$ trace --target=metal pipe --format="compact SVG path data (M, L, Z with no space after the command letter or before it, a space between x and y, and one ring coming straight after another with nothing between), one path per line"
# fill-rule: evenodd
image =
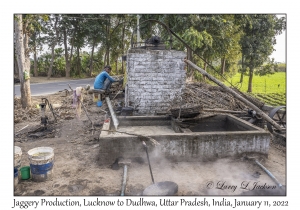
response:
M26 126L22 128L18 131L16 133L20 132L21 131L30 125L26 125Z
M115 129L116 130L117 130L119 123L119 122L114 111L110 100L109 97L107 97L105 98L109 108L109 110L111 114L113 122Z
M121 196L124 196L125 192L126 185L127 175L127 165L124 165L123 180L121 192Z
M154 184L154 180L151 167L150 161L149 157L146 143L143 141L143 145L145 149L146 152L149 165L150 172L153 184Z
M263 165L256 160L255 159L255 163L261 167L270 177L274 180L279 187L280 189L282 187L281 183L274 177L276 176L273 176L271 172L266 169Z

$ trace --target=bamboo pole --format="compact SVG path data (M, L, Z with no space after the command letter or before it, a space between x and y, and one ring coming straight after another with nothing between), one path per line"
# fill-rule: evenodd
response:
M267 121L277 129L282 132L282 128L273 120L261 110L256 106L241 96L218 80L196 65L190 61L185 59L184 62L191 66L192 67L197 70L202 74L218 85L223 88L234 96L238 99L243 102L257 112L257 114Z

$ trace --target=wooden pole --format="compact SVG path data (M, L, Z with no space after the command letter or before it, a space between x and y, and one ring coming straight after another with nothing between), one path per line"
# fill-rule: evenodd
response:
M282 128L273 120L261 110L253 104L241 96L218 80L196 65L190 61L185 59L184 62L191 66L192 67L197 70L202 74L218 85L223 88L230 93L235 97L246 104L247 105L257 112L257 114L267 121L277 129L282 132Z
M202 111L213 112L229 113L236 114L243 114L247 112L245 111L237 111L229 110L215 109L209 109L203 108Z

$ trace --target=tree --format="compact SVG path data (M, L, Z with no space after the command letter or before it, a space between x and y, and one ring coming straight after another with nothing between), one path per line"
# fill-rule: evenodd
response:
M165 23L189 45L191 49L187 48L187 56L189 60L193 60L198 65L204 65L204 69L206 70L208 65L212 67L211 62L219 63L221 59L221 67L219 73L222 75L229 71L225 69L230 67L237 63L239 55L239 34L238 27L235 26L234 21L234 16L232 15L198 14L193 14L189 15L160 15L159 18L165 21ZM175 38L174 45L178 50L185 50L177 45L177 41ZM188 69L188 74L193 73Z
M51 56L51 61L47 75L47 79L51 79L50 78L52 74L52 71L54 59L54 51L55 47L57 44L59 37L58 19L58 17L56 14L55 17L53 21L54 21L54 25L53 27L55 32L54 39L50 40L52 41L51 46L51 52L52 58Z
M38 75L38 70L37 55L37 48L36 44L37 40L36 42L37 38L37 33L34 33L33 35L33 39L34 47L33 45L34 57L34 74L33 74L36 78Z
M24 38L23 29L23 22L22 15L15 15L15 48L18 65L19 71L20 87L22 108L25 108L31 106L31 101L30 80L30 62L29 64L29 68L26 62L24 44L23 36Z
M112 24L110 36L110 48L111 54L110 59L111 57L111 62L115 64L111 65L116 69L116 74L119 74L118 65L119 61L121 57L124 53L125 48L128 49L129 45L129 41L131 38L132 31L129 29L131 29L133 25L132 24L136 22L136 16L127 15L123 15L119 14L121 15L117 15L112 19L114 20ZM122 71L122 73L124 73L123 64L123 60L121 65Z
M220 15L210 14L208 15L193 15L191 22L193 23L196 30L202 33L206 32L207 36L211 36L211 42L204 43L202 47L197 49L197 54L202 56L204 59L204 69L206 69L209 63L211 67L213 62L221 67L218 72L214 67L213 70L223 77L226 72L230 72L229 66L231 67L238 62L239 46L238 39L239 41L239 34L238 27L235 26L234 21L234 15Z
M41 30L41 27L40 20L47 21L48 17L47 15L24 14L23 14L22 16L23 28L23 41L24 45L25 61L26 68L30 68L31 61L30 60L30 52L36 52L36 47L40 40L36 40L36 38L35 34ZM36 54L34 56L36 63Z
M244 20L243 24L241 24L241 28L243 32L243 35L240 41L243 57L243 69L248 66L249 70L248 92L252 92L252 83L254 71L257 68L263 65L274 50L274 46L276 42L275 36L281 33L285 28L285 18L278 19L275 15L262 15L249 15L243 16Z
M86 18L86 23L83 25L85 33L87 38L87 42L91 47L91 53L89 61L89 76L92 76L93 69L95 48L97 47L99 43L101 43L103 35L105 34L104 27L104 19L103 15L97 15L87 15Z
M276 63L273 57L270 61L269 57L267 62L268 63L266 63L258 68L255 72L255 75L264 76L270 74L274 74L274 73L279 71L279 67L277 61Z
M185 31L182 36L185 41L191 48L192 49L188 48L187 51L187 58L193 62L193 57L192 50L199 52L201 48L202 53L198 53L202 55L205 54L204 46L206 48L211 48L213 40L211 36L205 31L200 32L194 29L194 27L191 27ZM191 78L193 79L194 74L193 67L192 69L188 68L188 73L189 73Z
M264 37L272 37L272 34L265 31L279 31L280 25L279 21L272 21L267 19L272 15L261 16L266 19L262 21L255 20L254 15L209 14L208 14L142 14L140 21L141 38L145 41L153 35L158 35L165 41L167 50L172 43L172 49L186 51L189 60L191 60L199 66L203 66L205 70L223 75L233 71L237 68L238 60L242 59L242 69L249 69L253 70L258 67L250 68L251 58L250 54L254 52L263 58L273 49L265 46L265 52L264 56L259 47L263 41ZM47 31L43 31L44 35L51 50L52 60L47 57L47 61L43 65L52 69L55 62L54 56L55 46L61 44L57 34L61 34L64 47L64 54L65 63L60 59L59 63L65 66L66 77L73 75L79 75L83 72L91 76L95 65L99 69L108 64L112 65L118 74L121 67L124 71L120 58L130 46L131 36L136 30L137 16L124 14L89 14L85 15L79 14L66 15L52 15L52 21L48 23L42 28L47 28ZM144 21L150 19L157 20L165 24L190 46L189 48L173 36L172 42L166 42L170 39L168 31L163 25L159 24L155 21ZM261 27L263 35L251 34L252 29L260 24L266 24ZM92 51L83 55L81 49L88 45ZM32 33L32 40L36 40L38 34ZM266 60L262 59L262 62L257 62L257 66L261 66ZM188 73L199 78L198 76L188 69ZM267 38L266 43L271 41L271 47L273 44L271 39ZM263 28L273 28L263 31ZM256 61L256 56L251 59ZM258 46L255 49L253 43ZM25 15L31 17L35 15Z
M33 52L34 59L33 63L34 67L33 74L34 76L38 76L38 63L37 54L38 50L42 50L42 46L43 44L44 38L40 36L41 32L43 32L44 28L43 27L44 23L48 21L48 16L46 15L26 15L26 18L29 23L27 27L26 33L28 34L29 38L29 48L31 52Z
M85 40L84 40L86 35L85 33L84 26L86 21L84 20L84 16L82 15L75 15L75 16L71 21L72 24L74 28L74 36L72 37L73 41L72 39L73 44L76 49L76 54L77 52L76 58L75 69L76 75L80 76L81 72L81 65L80 50L84 45Z
M67 78L70 78L71 68L71 63L73 54L74 38L76 32L69 19L68 15L63 15L61 18L61 32L63 35L64 53L66 65L65 66L65 73ZM70 50L67 43L70 43L71 47L71 49ZM69 53L69 49L70 51Z

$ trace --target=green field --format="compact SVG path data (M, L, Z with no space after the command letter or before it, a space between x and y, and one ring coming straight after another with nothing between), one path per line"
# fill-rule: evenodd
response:
M254 75L252 83L252 95L264 102L268 105L275 106L286 105L286 73L284 72L278 72L274 74L273 75L261 76ZM244 76L243 84L239 83L240 79L240 73L237 74L231 78L227 79L229 81L224 83L229 86L230 85L229 82L234 85L235 86L241 91L243 92L247 92L249 76Z

